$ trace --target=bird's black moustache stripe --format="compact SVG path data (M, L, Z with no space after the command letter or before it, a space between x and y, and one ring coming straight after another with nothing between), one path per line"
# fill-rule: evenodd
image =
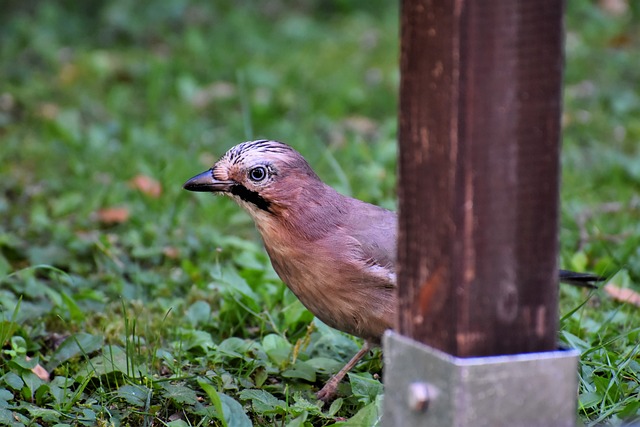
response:
M265 199L256 192L248 189L244 186L240 184L236 184L231 187L230 193L239 197L244 201L254 204L258 208L267 212L271 212L269 208L270 208L270 202Z

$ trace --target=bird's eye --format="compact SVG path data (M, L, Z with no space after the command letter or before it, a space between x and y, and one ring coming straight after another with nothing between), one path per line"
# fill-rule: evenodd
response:
M257 182L259 182L263 180L267 177L267 172L265 167L263 166L259 166L254 168L249 171L249 177L252 181Z

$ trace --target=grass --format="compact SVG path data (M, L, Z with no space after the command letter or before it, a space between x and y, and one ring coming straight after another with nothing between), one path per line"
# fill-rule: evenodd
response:
M329 408L320 408L312 394L357 349L358 340L333 331L314 319L274 275L248 216L230 201L187 193L180 188L184 180L206 168L231 145L246 139L268 137L290 142L304 154L322 178L342 192L391 208L395 205L395 143L398 75L397 7L387 2L303 1L292 7L283 2L217 1L115 2L6 2L0 21L0 125L2 178L0 188L0 424L20 426L283 425L371 425L378 415L381 390L379 351L364 361L342 386L341 397ZM630 1L625 14L584 0L569 2L563 164L562 265L608 275L619 286L640 290L639 152L640 128L640 41L638 5ZM579 417L585 425L617 425L640 418L640 318L637 307L613 301L607 294L562 287L560 340L581 350ZM32 372L38 364L52 375L48 383Z

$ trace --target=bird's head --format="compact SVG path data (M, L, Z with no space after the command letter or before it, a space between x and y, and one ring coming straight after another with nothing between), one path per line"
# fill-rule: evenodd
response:
M231 148L216 162L212 168L188 180L182 188L191 191L219 193L230 196L254 218L264 218L266 214L278 215L294 203L300 194L314 185L323 185L301 154L289 146L281 142L266 140L255 140L241 143Z

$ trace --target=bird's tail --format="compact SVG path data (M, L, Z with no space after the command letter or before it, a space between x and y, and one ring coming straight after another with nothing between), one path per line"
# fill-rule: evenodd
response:
M561 282L571 285L580 287L593 288L598 288L597 283L602 282L606 280L606 278L590 273L580 273L567 270L559 270L559 278Z

